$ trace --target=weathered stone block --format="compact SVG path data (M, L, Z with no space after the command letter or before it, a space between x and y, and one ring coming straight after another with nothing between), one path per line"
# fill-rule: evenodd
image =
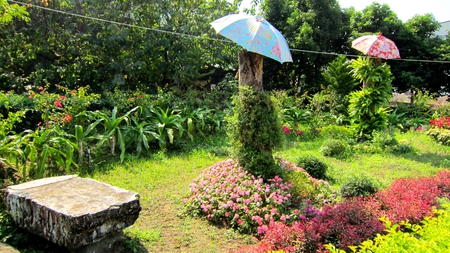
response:
M19 251L8 245L4 244L0 242L0 252L3 253L19 253Z
M98 242L108 236L116 234L134 223L138 217L141 209L138 194L87 178L81 178L74 175L48 178L33 181L18 185L8 187L5 192L5 202L16 224L21 227L52 242L70 249L75 249Z

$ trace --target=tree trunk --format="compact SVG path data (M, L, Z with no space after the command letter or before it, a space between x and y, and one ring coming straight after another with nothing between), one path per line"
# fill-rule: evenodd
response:
M239 85L246 85L254 87L258 90L263 91L263 83L262 79L263 71L263 56L259 54L254 53L243 50L244 51L239 51L238 55L239 67Z

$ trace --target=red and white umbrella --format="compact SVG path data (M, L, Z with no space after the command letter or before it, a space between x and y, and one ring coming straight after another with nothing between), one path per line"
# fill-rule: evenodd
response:
M362 36L356 39L352 43L352 47L358 50L367 55L387 59L391 59L400 58L400 54L398 49L394 42L380 34L378 35L368 35Z

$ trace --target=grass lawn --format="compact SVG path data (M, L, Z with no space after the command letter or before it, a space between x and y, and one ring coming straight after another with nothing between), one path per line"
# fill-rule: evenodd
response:
M140 194L142 210L139 218L134 225L126 230L126 234L137 240L129 241L129 246L139 252L227 252L247 243L256 243L251 237L240 235L229 230L210 225L206 220L179 216L183 208L182 200L189 191L189 186L192 181L202 170L219 161L227 159L226 156L216 155L218 150L223 149L224 142L220 142L216 148L206 144L200 148L192 149L190 154L166 156L161 154L145 159L131 159L121 164L116 163L107 165L88 176L100 181L136 192ZM450 147L437 145L432 139L421 132L409 132L405 134L397 133L396 138L408 142L413 148L413 152L402 154L385 153L367 154L356 153L344 160L325 157L318 152L323 141L290 143L282 150L276 152L276 155L290 161L296 162L299 156L307 154L313 155L325 161L329 166L329 175L334 179L332 184L337 190L346 179L356 175L363 174L374 179L379 182L381 186L387 186L397 178L427 176L435 175L441 168L450 168Z

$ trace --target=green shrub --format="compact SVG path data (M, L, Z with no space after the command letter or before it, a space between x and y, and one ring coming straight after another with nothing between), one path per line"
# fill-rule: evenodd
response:
M378 188L377 184L369 178L365 176L361 176L359 177L353 177L351 178L346 182L342 185L340 192L343 197L367 196L377 192Z
M441 144L449 146L450 144L450 131L449 129L439 128L432 128L427 131L427 135L431 136L434 139Z
M294 170L287 173L287 179L290 180L293 186L291 189L291 193L293 197L293 201L296 202L301 202L306 200L315 198L317 194L317 190L313 182L311 177L304 171L299 169L300 170Z
M302 168L306 170L306 172L314 178L319 179L327 179L326 174L328 167L323 161L321 161L315 157L311 156L303 156L299 158L297 165Z
M345 141L337 139L327 139L322 145L320 148L320 151L323 155L332 157L336 157L340 158L345 157L350 147Z
M394 146L398 144L398 142L395 138L394 133L391 131L373 131L372 135L371 144L382 149L383 150L389 147L390 147Z
M352 130L345 126L335 125L328 125L330 126L326 126L321 129L320 134L323 138L328 139L333 139L350 140L354 137L354 132Z
M383 219L386 226L387 235L378 234L373 240L367 240L357 246L350 247L353 252L375 252L379 253L398 252L449 252L450 248L450 242L448 239L448 231L450 231L450 210L449 205L444 205L446 210L435 211L439 214L437 217L425 219L421 225L404 222L400 224L393 224L387 219ZM346 252L338 249L332 245L326 245L330 252L339 253ZM406 227L411 233L402 232L399 228L399 225Z
M228 118L230 124L228 125L234 154L241 166L255 176L260 176L266 180L273 177L281 172L280 167L276 164L272 154L272 150L280 146L282 141L281 126L278 117L278 111L271 99L269 94L247 86L241 86L239 93L234 99L234 115Z
M411 144L410 144L408 140L400 140L398 144L393 147L392 146L392 151L398 153L403 153L401 154L413 152L413 148Z

